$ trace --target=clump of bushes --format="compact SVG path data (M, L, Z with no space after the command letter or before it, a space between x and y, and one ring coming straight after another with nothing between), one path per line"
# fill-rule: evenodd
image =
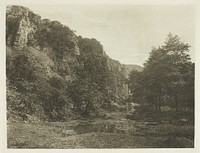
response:
M189 124L194 125L194 112L192 111L178 111L180 112L172 111L166 111L160 112L162 111L156 111L148 107L142 106L135 106L135 110L132 114L132 115L127 116L128 119L137 120L160 122L167 122L180 125Z

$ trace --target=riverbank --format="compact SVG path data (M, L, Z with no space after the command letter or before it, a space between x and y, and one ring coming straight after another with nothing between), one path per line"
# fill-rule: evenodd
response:
M149 122L129 120L130 119L125 119L123 114L117 113L119 114L110 114L110 119L97 119L81 120L77 120L66 122L59 122L27 123L15 121L16 122L8 122L8 148L55 148L59 149L82 148L194 148L194 134L194 127L190 125L179 125L179 126L167 123L157 124L152 124Z

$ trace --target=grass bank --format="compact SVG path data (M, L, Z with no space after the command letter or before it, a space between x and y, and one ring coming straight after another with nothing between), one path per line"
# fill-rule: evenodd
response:
M76 148L186 148L190 148L194 147L194 127L191 125L181 125L163 124L153 125L148 122L135 121L123 119L119 119L115 120L111 119L106 120L101 119L97 120L79 120L67 122L53 122L37 123L12 122L8 122L8 148L55 148L59 149Z

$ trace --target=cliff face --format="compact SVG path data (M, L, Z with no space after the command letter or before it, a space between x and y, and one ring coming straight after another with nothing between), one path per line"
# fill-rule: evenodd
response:
M40 16L35 14L27 8L19 6L8 6L6 14L6 42L7 46L11 47L15 50L23 50L24 47L29 46L39 51L43 54L45 54L53 60L56 66L55 70L56 69L61 76L69 78L73 75L70 69L72 64L74 66L78 64L76 57L80 54L79 49L77 42L76 36L69 28L66 37L72 45L63 49L61 56L64 58L56 57L56 53L60 51L61 52L59 47L55 49L55 46L60 44L53 44L54 38L56 42L61 42L63 38L58 38L62 31L59 34L59 30L64 30L59 28L64 26L62 24L56 21L51 21L46 19L42 20ZM58 32L57 36L53 37L56 32ZM58 27L57 31L54 30L56 26ZM47 42L49 36L51 40Z
M57 21L51 21L47 19L42 19L27 8L19 6L8 6L6 14L6 33L7 55L6 65L7 83L7 99L9 110L13 110L25 114L44 114L39 116L40 118L44 118L52 120L63 120L72 116L76 112L89 113L102 107L103 108L112 107L111 102L118 103L123 103L127 96L126 75L125 68L119 62L108 57L103 49L103 47L97 40L79 37L77 37L71 29ZM72 94L71 93L72 89L76 89ZM82 107L77 107L79 105Z
M7 7L6 18L6 25L7 31L6 35L7 45L11 46L17 49L20 49L27 45L28 41L30 41L34 34L37 29L37 27L40 22L41 18L40 16L35 14L28 9L28 8L16 6L9 6Z

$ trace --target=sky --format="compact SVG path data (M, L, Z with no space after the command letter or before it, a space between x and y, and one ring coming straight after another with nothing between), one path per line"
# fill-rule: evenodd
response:
M52 20L56 20L67 26L71 29L76 31L76 35L81 35L82 37L93 38L97 39L103 46L106 53L112 58L118 60L123 64L133 64L142 65L148 59L152 46L156 47L163 44L169 32L180 37L182 41L191 44L190 53L193 62L194 60L195 32L195 16L194 7L191 5L112 5L48 5L25 5L35 13L40 15L42 19L46 18Z

